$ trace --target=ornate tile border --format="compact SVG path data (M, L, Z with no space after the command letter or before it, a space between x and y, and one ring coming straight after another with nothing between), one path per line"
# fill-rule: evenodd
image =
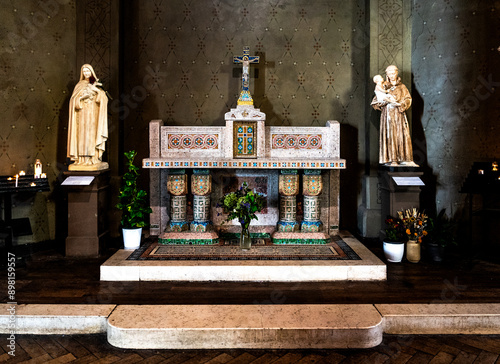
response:
M292 162L290 161L263 160L256 161L248 160L231 160L207 161L203 159L198 160L162 159L151 158L143 160L142 168L198 168L202 167L207 168L230 168L253 169L255 168L266 169L299 168L316 169L346 169L345 160L341 159L340 160L320 161L300 160Z
M271 148L274 149L322 149L322 135L318 134L313 135L309 134L272 134L271 139Z
M219 149L219 134L172 134L168 133L168 149Z

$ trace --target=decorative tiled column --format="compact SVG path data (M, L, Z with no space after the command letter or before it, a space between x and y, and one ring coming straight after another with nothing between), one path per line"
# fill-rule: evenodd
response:
M209 232L212 228L212 223L210 220L210 214L211 200L210 195L212 191L212 178L208 169L201 169L199 170L195 169L191 178L191 191L193 195L193 211L194 219L190 226L190 232Z
M321 170L304 170L303 181L304 215L304 219L301 224L301 232L319 232L322 227L322 223L320 219L320 200L319 196L322 191L323 185L322 181Z
M281 170L279 177L280 210L280 219L277 228L279 232L293 232L298 231L299 225L296 219L296 211L297 201L296 201L299 190L299 176L297 170Z
M167 189L170 194L171 205L170 218L167 229L168 231L177 232L184 231L189 229L189 225L187 221L187 196L188 191L187 176L184 169L179 169L175 170L171 170L167 180Z

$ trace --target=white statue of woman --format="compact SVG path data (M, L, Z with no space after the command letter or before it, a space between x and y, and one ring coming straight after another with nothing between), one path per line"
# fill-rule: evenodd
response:
M75 162L69 166L68 170L100 170L109 168L108 163L102 161L102 156L105 150L105 143L108 137L108 129L107 106L108 100L105 91L97 87L100 84L91 65L85 63L81 68L80 77L79 81L75 87L70 100L69 109L68 139L67 152L68 158Z

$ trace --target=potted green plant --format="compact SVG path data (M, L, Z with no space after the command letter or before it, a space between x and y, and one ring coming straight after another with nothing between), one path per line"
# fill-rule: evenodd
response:
M407 239L406 237L404 225L400 219L392 216L387 216L385 221L386 225L385 233L385 237L383 241L383 248L384 254L388 262L401 262L404 254L404 244Z
M148 204L146 191L138 188L137 184L137 180L139 176L139 167L134 165L134 160L137 154L135 150L123 153L127 159L126 164L127 172L123 175L122 186L120 189L118 198L119 202L116 206L122 213L121 223L125 249L137 249L140 245L142 232L142 228L146 226L147 217L152 211Z
M237 191L229 193L223 196L217 204L217 207L222 208L224 213L228 214L228 215L224 222L228 222L236 218L241 225L240 246L242 249L247 250L251 248L251 240L249 230L249 225L253 219L258 220L256 213L261 212L265 205L265 200L264 196L251 190L245 181L242 185Z

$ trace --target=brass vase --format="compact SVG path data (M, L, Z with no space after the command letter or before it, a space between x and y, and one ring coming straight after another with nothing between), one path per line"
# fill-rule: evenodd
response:
M421 255L421 247L420 242L419 244L417 240L409 240L406 244L406 257L408 261L413 263L417 263L420 261Z

